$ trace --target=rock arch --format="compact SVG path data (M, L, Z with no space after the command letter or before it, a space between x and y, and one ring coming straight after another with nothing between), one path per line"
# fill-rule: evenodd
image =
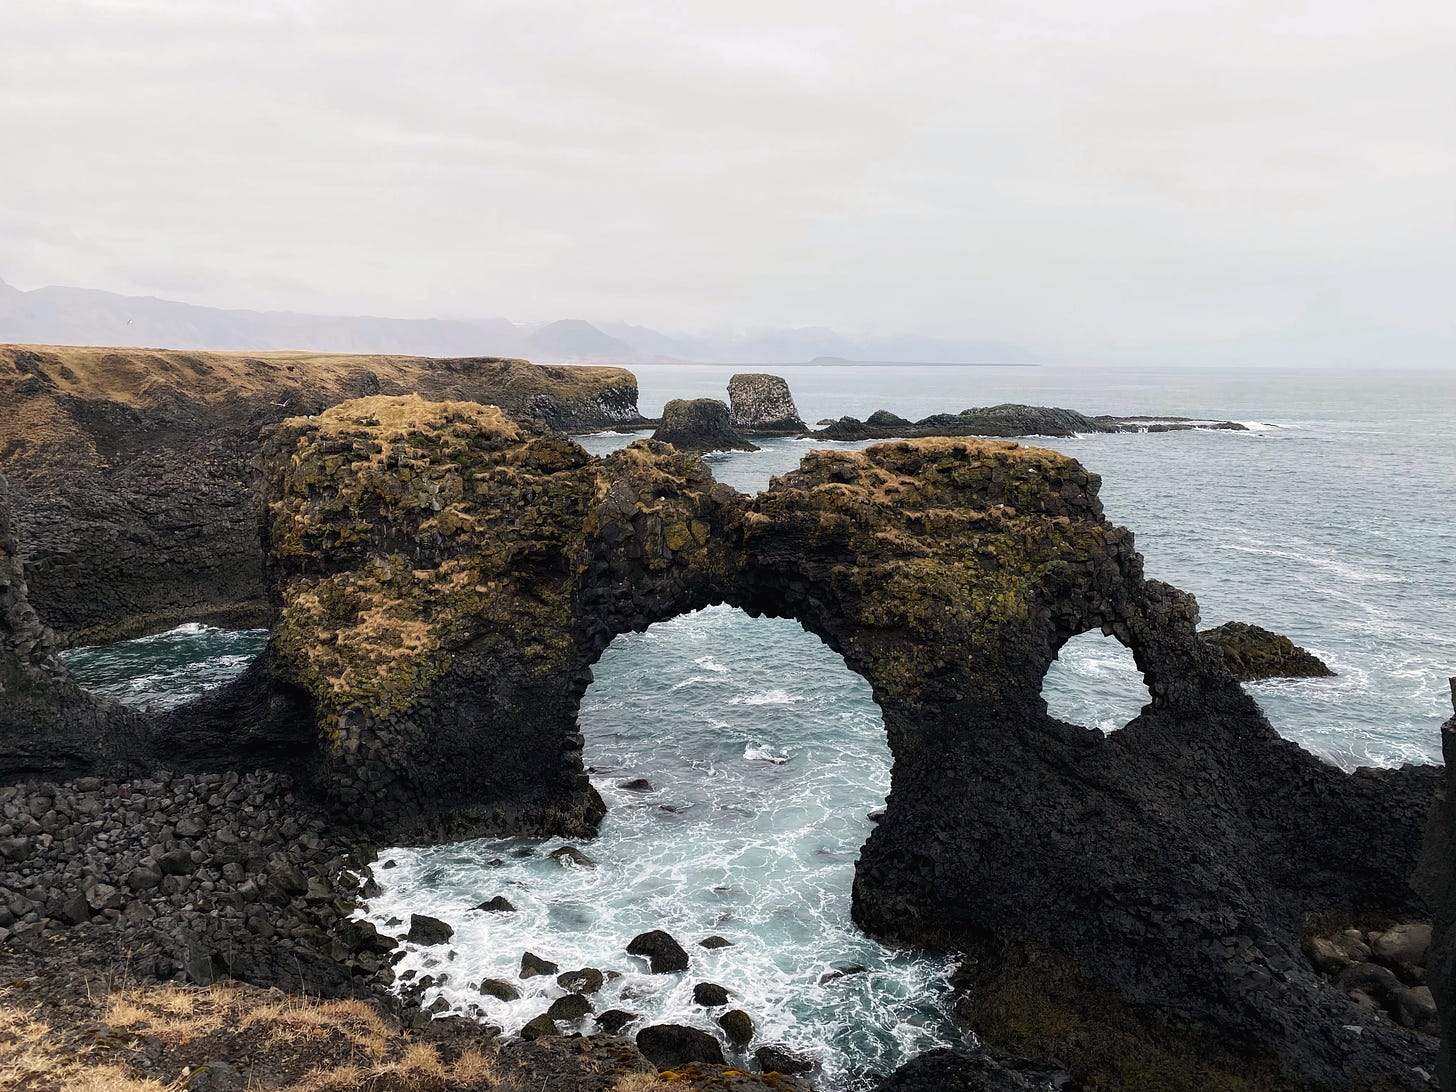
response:
M816 451L751 499L715 481L700 459L647 440L604 458L482 405L375 396L277 426L263 441L264 545L275 618L268 655L225 693L165 723L129 752L144 759L286 763L300 772L342 820L400 841L519 830L587 833L602 811L581 764L575 715L594 661L615 636L714 602L801 621L869 682L883 714L894 765L887 810L860 855L853 892L854 920L881 937L964 947L978 956L964 1011L986 1041L1040 1053L1080 1052L1113 1069L1132 1056L1147 1064L1145 1087L1215 1087L1231 1074L1267 1087L1418 1088L1434 1052L1412 1033L1380 1024L1314 975L1298 949L1309 916L1369 907L1406 915L1418 905L1406 886L1439 770L1340 772L1279 737L1197 632L1193 597L1144 576L1131 533L1104 520L1095 476L1065 456L1012 443L925 438L850 452ZM1040 701L1040 682L1063 641L1090 628L1110 632L1131 649L1153 698L1146 711L1109 738L1051 720Z

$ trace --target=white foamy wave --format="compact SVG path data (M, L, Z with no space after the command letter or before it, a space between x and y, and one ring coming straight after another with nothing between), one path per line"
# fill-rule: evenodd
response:
M710 656L703 656L694 660L695 665L712 672L726 674L730 669L718 663Z
M786 764L790 759L790 755L784 752L763 744L749 743L745 748L743 758L748 761L757 761L780 765Z
M1275 424L1267 422L1255 421L1241 421L1235 422L1242 425L1247 430L1251 432L1260 432L1282 430L1285 426Z
M760 706L767 705L787 705L796 703L802 700L801 696L790 693L782 689L776 688L747 695L736 696L730 700L729 704L734 705Z

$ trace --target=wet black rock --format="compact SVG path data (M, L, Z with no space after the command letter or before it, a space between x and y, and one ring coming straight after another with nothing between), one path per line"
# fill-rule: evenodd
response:
M560 1034L556 1023L548 1014L544 1013L534 1018L521 1028L520 1036L523 1040L532 1041L545 1037Z
M635 937L626 947L627 953L647 959L652 973L656 974L683 971L689 967L689 959L684 949L672 936L661 930L651 930Z
M405 939L412 943L429 946L447 943L453 936L455 931L453 927L441 920L427 915L411 914L410 927Z
M592 1011L592 1006L590 1002L585 996L575 993L568 993L552 1002L546 1014L555 1020L569 1022L577 1021Z
M594 993L600 990L604 984L606 978L601 971L594 968L584 968L576 970L564 972L557 976L557 984L568 991L576 993Z
M716 1021L724 1031L731 1045L737 1050L743 1050L752 1040L755 1028L752 1018L743 1009L733 1009L719 1016Z
M596 1016L595 1021L597 1027L604 1032L615 1035L628 1025L640 1018L638 1015L621 1009L609 1009Z
M617 782L617 787L629 791L643 793L648 793L655 790L652 784L647 778L635 778Z
M764 1072L776 1072L787 1075L794 1075L812 1072L815 1067L815 1061L808 1056L780 1044L766 1044L754 1050L754 1058Z
M727 1005L729 998L729 994L725 987L718 984L709 982L699 982L694 985L693 991L694 1003L704 1007L713 1007Z
M556 975L560 969L556 963L539 957L528 951L522 954L519 976L525 978L552 975Z
M1174 417L1141 417L1089 416L1068 409L1017 404L1001 404L987 407L970 408L955 414L940 413L912 422L887 411L877 411L864 421L845 416L812 434L819 438L837 440L858 440L925 437L1028 437L1037 436L1066 437L1096 433L1153 432L1183 431L1198 428L1244 431L1247 427L1236 422L1216 422Z
M866 973L867 968L857 963L846 961L830 965L832 969L820 976L819 985L825 985L849 976Z
M692 1062L703 1062L722 1065L725 1061L719 1041L708 1033L695 1028L672 1024L659 1024L640 1029L635 1038L636 1044L644 1056L661 1070Z
M499 979L487 978L481 981L477 990L484 995L493 997L506 1002L514 1001L520 998L521 992L512 984Z
M517 908L503 896L496 896L479 904L475 909L488 912L514 912Z
M575 846L567 845L552 851L548 856L564 867L573 866L578 867L595 868L597 863Z
M711 935L702 939L698 942L699 946L711 950L734 946L735 943L719 935Z
M670 444L681 452L698 453L731 450L754 451L759 449L735 430L730 421L729 406L716 399L701 398L692 400L676 399L668 402L664 408L661 422L651 439Z
M879 1086L878 1092L1057 1092L1062 1089L1071 1092L1078 1087L1065 1072L1047 1064L994 1055L985 1051L948 1048L939 1048L920 1055L896 1070L893 1075Z

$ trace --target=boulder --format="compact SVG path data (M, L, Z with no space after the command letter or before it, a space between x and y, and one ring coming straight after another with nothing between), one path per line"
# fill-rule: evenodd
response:
M721 1045L712 1035L698 1029L676 1024L659 1024L646 1027L637 1032L635 1040L639 1050L660 1070L667 1070L677 1065L693 1062L702 1062L722 1065L724 1061Z
M412 914L406 940L412 943L429 946L447 943L453 936L455 931L453 927L441 920L427 915Z
M556 1022L547 1013L542 1013L523 1026L520 1032L520 1036L523 1040L530 1041L560 1034Z
M503 896L495 896L477 905L475 909L488 912L513 912L517 909L510 901Z
M1440 1026L1436 1004L1431 989L1426 986L1417 986L1400 991L1396 999L1395 1014L1398 1020L1405 1026L1426 1034L1439 1036Z
M670 444L679 451L697 453L728 450L755 451L759 448L739 434L732 426L728 406L716 399L701 398L692 400L676 399L668 402L664 408L661 422L651 439Z
M574 1022L582 1018L592 1011L592 1005L583 995L575 993L568 993L552 1002L547 1011L547 1016L554 1020L568 1022Z
M741 433L752 435L800 435L808 431L798 412L786 381L778 376L761 373L738 373L731 377L728 384L731 426Z
M724 1031L731 1045L737 1050L743 1050L752 1039L755 1031L754 1023L750 1016L743 1009L733 1009L720 1015L716 1021Z
M810 1057L781 1044L767 1044L755 1049L754 1057L763 1072L776 1072L791 1076L811 1072L817 1063Z
M556 981L559 986L571 992L584 994L598 992L604 984L605 978L602 972L594 968L582 968L582 969L564 972L558 975Z
M576 867L595 868L597 863L575 846L565 845L551 852L548 856L564 867L572 866Z
M713 950L733 946L733 942L719 935L711 935L702 939L698 942L699 946L709 950Z
M478 990L483 995L494 997L500 1000L508 1002L518 1000L521 996L520 990L510 983L495 978L485 978L479 983Z
M596 1026L605 1033L615 1035L620 1033L623 1028L640 1018L637 1014L618 1009L609 1009L597 1015L595 1019Z
M715 1007L725 1005L729 1002L729 993L723 986L709 982L699 982L694 985L693 991L694 1003L704 1007Z
M648 962L652 973L657 974L684 971L689 967L689 959L684 949L671 935L661 930L652 930L635 936L626 948L627 953L645 958Z
M1286 637L1255 625L1233 621L1200 632L1199 636L1220 652L1231 673L1242 682L1273 678L1307 678L1332 677L1336 674L1321 660Z
M1371 946L1375 957L1387 965L1398 968L1415 968L1424 966L1431 940L1432 928L1430 923L1422 922L1396 925L1375 938Z
M559 966L555 963L537 956L527 950L522 956L519 977L524 978L552 975L556 975L559 971Z

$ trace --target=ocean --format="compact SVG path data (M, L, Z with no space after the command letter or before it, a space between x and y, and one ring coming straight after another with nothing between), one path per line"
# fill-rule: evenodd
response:
M816 1056L822 1089L852 1089L929 1046L960 1038L941 1014L952 958L890 949L859 934L848 919L853 863L888 789L890 760L878 711L863 680L798 624L715 607L618 638L598 664L580 714L587 764L610 809L599 838L580 845L597 867L564 867L548 856L560 840L488 840L382 853L384 894L369 903L367 916L396 933L412 912L433 914L456 925L451 950L413 949L399 968L436 978L424 1001L444 997L452 1009L515 1031L561 992L548 977L527 980L514 1003L479 994L482 977L514 979L524 950L561 964L619 972L593 1003L716 1032L715 1014L692 1003L694 982L716 981L757 1023L757 1043L777 1042ZM734 371L768 371L786 377L806 422L885 408L910 418L1011 400L1088 412L1243 421L1249 432L1206 431L1025 441L1067 453L1101 475L1107 517L1133 529L1149 575L1195 593L1205 627L1235 618L1286 634L1327 661L1336 678L1249 684L1279 732L1342 768L1439 760L1438 724L1451 713L1446 678L1456 672L1456 446L1449 438L1456 372L1143 369L672 365L637 367L643 413L655 414L670 397L722 397ZM261 649L266 634L189 625L159 636L66 654L82 683L139 706L173 704L235 675ZM1127 722L1148 698L1129 655L1111 639L1093 634L1068 644L1043 691L1055 715L1109 731ZM750 493L795 466L810 443L773 438L758 452L708 455L717 478ZM687 975L652 976L622 949L636 932L663 927L692 953ZM579 438L591 452L606 452L634 437L606 434ZM517 912L488 914L470 908L503 894ZM694 942L715 933L734 944L711 952ZM636 777L651 783L646 793L621 786Z

